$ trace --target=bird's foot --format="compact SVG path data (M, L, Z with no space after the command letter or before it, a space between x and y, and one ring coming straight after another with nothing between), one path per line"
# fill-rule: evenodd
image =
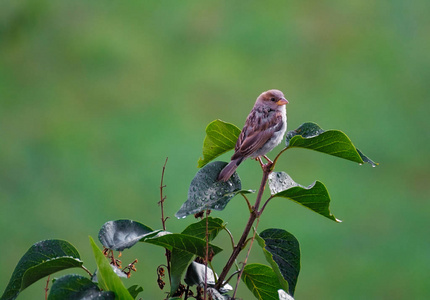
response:
M260 157L257 157L256 160L259 161L261 167L264 173L265 172L271 172L272 170L273 163L268 157L264 155L263 157L268 161L265 165Z
M273 161L269 159L266 155L263 155L263 156L267 161L268 163L273 164Z

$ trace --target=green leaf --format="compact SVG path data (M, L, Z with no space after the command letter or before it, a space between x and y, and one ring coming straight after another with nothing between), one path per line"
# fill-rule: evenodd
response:
M264 254L267 260L276 274L283 289L289 292L290 295L294 295L295 288L300 270L300 252L298 240L290 233L281 229L267 229L260 233L262 234L256 236L258 243L263 249Z
M80 255L75 247L66 241L60 240L45 240L32 245L19 261L3 294L0 300L9 300L14 299L18 296L20 292L33 283L44 277L59 271L75 267L80 267L84 264L80 259Z
M175 249L182 250L194 255L205 257L206 241L202 239L182 234L176 234L163 231L153 237L145 237L140 241L156 245L161 246L171 251ZM209 246L213 251L215 255L223 250L222 249L210 243Z
M248 288L254 295L257 299L262 300L279 300L278 290L282 288L274 271L269 267L265 265L259 264L249 264L245 266L242 276L242 279Z
M187 200L181 207L179 211L174 215L178 218L182 218L188 215L197 213L208 209L215 210L223 210L228 203L241 189L241 182L239 177L236 172L225 182L217 180L218 175L223 168L228 164L220 161L216 161L208 164L198 171L191 183L189 188Z
M173 234L164 231L153 237L144 237L141 241L164 247L165 248L171 251L171 293L175 292L179 285L181 277L193 256L196 255L200 257L205 257L206 251L206 241L196 237L183 234ZM209 244L210 249L213 251L214 255L223 250L213 244Z
M317 124L308 122L301 125L296 129L286 133L286 144L287 148L300 147L310 149L349 160L362 164L366 162L370 164L374 167L379 164L373 161L358 150L352 143L348 136L340 130L324 130Z
M202 167L220 155L234 148L238 138L241 131L239 128L232 124L219 120L215 120L206 127L206 136L204 140L203 147L203 160L201 157L198 162L198 168Z
M103 290L107 291L111 291L115 293L115 299L120 300L133 300L133 298L125 287L120 278L116 275L108 261L101 251L95 243L91 236L89 237L90 241L96 261L97 267L97 277L99 285Z
M129 220L117 220L115 221L109 221L104 224L100 230L98 236L100 241L104 247L114 250L121 251L134 245L145 236L153 233L154 235L159 231L154 231L149 227L141 223L135 221Z
M194 255L192 253L182 250L176 249L171 250L171 263L172 267L171 274L171 292L172 294L177 290L181 280L182 275L187 268ZM196 223L189 225L182 233L182 234L191 236L202 239L205 239L206 233L206 218ZM208 217L208 233L209 241L213 240L222 228L223 223L223 219Z
M271 191L272 197L280 197L289 199L304 206L325 217L337 222L342 222L332 215L329 209L330 197L326 188L322 182L317 181L307 187L302 186L298 184L285 172L274 172L269 175L269 187Z
M135 299L138 295L140 293L144 290L143 287L137 285L133 285L128 288L128 290L131 296Z
M182 231L182 234L193 236L201 239L205 239L206 235L206 218L203 218L201 221L194 223L190 225ZM219 218L216 218L208 217L208 229L207 227L209 241L212 241L224 227L223 224L223 220Z
M115 299L114 293L109 291L101 291L98 286L89 279L80 275L74 274L70 274L61 277L55 281L51 288L49 293L48 300L65 300L84 299L111 300Z

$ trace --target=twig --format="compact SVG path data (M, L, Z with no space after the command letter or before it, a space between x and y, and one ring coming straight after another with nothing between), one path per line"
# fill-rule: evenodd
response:
M232 298L235 299L236 294L238 286L239 285L242 274L247 263L252 246L255 239L255 237L260 218L258 218L254 229L254 233L246 256L239 274L237 280L234 292Z
M81 265L81 268L88 273L90 277L93 277L93 275L85 266Z
M45 292L45 300L49 299L48 298L49 285L50 279L50 275L48 275L48 276L45 289L44 288Z
M159 203L161 207L161 219L164 232L166 229L166 222L167 218L164 217L164 202L166 198L166 196L163 196L163 188L167 186L163 185L164 175L165 170L168 158L169 157L166 157L165 164L163 165L161 178L160 191L160 199Z
M219 290L219 288L223 285L224 279L225 279L235 260L241 251L254 222L259 216L258 210L261 202L262 197L268 178L268 177L271 172L271 168L264 168L263 175L260 186L257 196L255 204L251 213L250 214L248 221L242 235L234 249L230 257L222 271L219 277L219 281L214 287Z
M286 147L285 148L281 150L275 158L272 165L272 171L275 166L277 161L283 152L284 152L288 149L290 148Z
M234 272L228 277L230 278L226 279L224 283L226 284L227 283L237 274L240 273L240 270Z
M269 197L264 204L259 212L260 216L261 215L269 201L272 199L273 199L273 195Z
M164 173L166 168L167 160L168 162L168 157L166 157L166 159L162 169L161 179L160 188L160 199L159 204L161 208L161 219L164 232L166 229L166 224L167 216L165 219L164 214L164 202L167 196L163 196L163 188L167 185L163 185L164 177ZM166 248L165 252L167 263L167 268L169 277L169 281L171 284L171 267L170 263L171 259L171 251L167 249Z

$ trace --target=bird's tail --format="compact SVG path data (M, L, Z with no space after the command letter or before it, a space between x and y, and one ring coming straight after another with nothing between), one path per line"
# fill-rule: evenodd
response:
M222 181L226 182L233 174L239 165L243 160L243 158L240 158L233 160L229 163L223 168L218 176L218 181Z

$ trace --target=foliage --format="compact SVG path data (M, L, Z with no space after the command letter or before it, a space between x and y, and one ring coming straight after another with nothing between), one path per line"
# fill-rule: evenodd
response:
M90 236L90 242L98 269L92 274L85 268L76 249L69 242L58 240L49 240L36 243L27 251L19 262L1 299L6 300L15 299L23 289L42 278L68 268L82 268L89 274L89 278L75 274L64 275L53 283L48 299L135 299L144 288L136 286L126 288L121 278L130 276L132 271L136 271L137 259L121 269L121 261L115 256L114 251L123 251L138 244L151 244L165 248L167 263L157 267L158 283L162 290L165 284L166 268L170 290L167 294L169 299L206 299L207 295L211 295L212 299L232 299L236 297L237 287L241 279L257 299L293 299L300 270L300 250L298 240L290 233L283 229L269 228L258 233L258 220L266 207L273 198L283 198L291 200L333 221L340 222L329 210L330 197L324 184L318 181L306 187L296 183L286 172L272 172L279 158L286 150L294 148L305 148L332 155L362 164L366 162L373 166L378 165L357 149L343 132L336 130L324 130L314 123L305 123L295 130L289 131L286 136L285 147L277 156L269 168L263 168L262 182L253 205L249 202L248 197L252 190L242 190L240 177L236 172L227 182L217 182L217 175L227 163L211 160L233 148L240 130L234 125L217 120L208 125L203 148L203 158L198 163L201 168L191 182L188 194L188 198L176 214L177 219L195 213L201 220L188 226L180 233L172 233L165 230L166 217L162 219L163 229L155 229L134 220L119 220L106 222L99 231L99 239L104 248L102 252ZM249 209L249 220L238 242L234 244L234 239L223 220L209 216L210 210L224 210L231 199L240 194L246 199ZM232 241L233 251L219 276L212 267L212 261L222 249L212 242L222 230L227 231ZM255 264L247 264L247 256L240 269L226 278L239 253L248 247L248 255L255 240L262 250L269 265ZM263 191L268 183L271 194L261 207ZM237 275L236 286L232 295L227 294L234 288L226 282ZM161 183L161 204L164 204L163 183ZM248 236L253 227L255 232L250 240ZM196 286L195 293L189 288Z

